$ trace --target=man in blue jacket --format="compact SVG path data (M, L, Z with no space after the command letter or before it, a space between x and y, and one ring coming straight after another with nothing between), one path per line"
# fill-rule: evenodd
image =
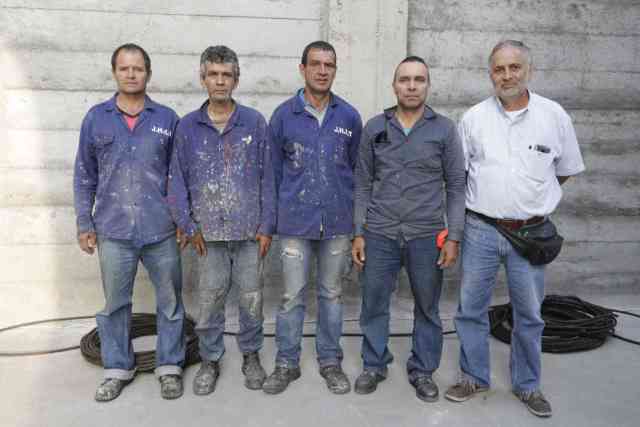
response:
M225 351L223 337L225 326L225 300L232 284L239 287L239 318L240 328L237 338L238 345L243 355L242 371L245 376L245 386L251 389L261 389L267 372L261 366L258 353L263 343L262 288L262 260L268 251L275 226L275 193L266 122L262 115L254 109L241 105L231 96L238 84L240 72L237 54L226 46L214 46L206 49L201 56L200 67L201 83L208 93L208 100L198 109L186 115L181 121L176 132L176 147L172 161L169 188L170 205L181 236L182 248L189 240L200 256L200 280L198 286L198 316L196 328L202 364L194 379L193 388L196 395L205 395L214 391L220 370L219 362Z
M316 351L321 373L332 393L342 394L350 391L350 382L340 367L343 356L339 341L342 331L342 278L348 267L353 215L353 175L362 126L359 113L350 105L330 91L337 69L335 50L328 42L315 41L304 48L299 69L306 85L276 109L270 121L270 129L273 142L273 159L278 197L278 209L277 232L280 237L284 292L276 319L276 342L278 347L275 370L266 380L263 389L266 393L274 394L284 391L289 383L300 376L299 365L305 308L304 295L309 283L312 255L317 257L317 306Z
M110 99L91 108L82 124L74 174L74 198L79 245L87 254L93 254L97 246L106 304L105 308L96 315L105 379L96 390L95 398L98 402L116 399L124 386L133 380L135 373L135 359L130 337L132 293L139 260L145 266L156 292L158 337L156 355L156 374L160 380L162 398L173 399L182 395L182 367L185 355L185 346L183 333L184 311L181 296L181 267L175 229L166 200L167 192L167 178L173 143L173 136L178 117L174 111L151 100L146 94L146 86L151 76L151 63L148 55L139 45L127 44L117 47L112 56L112 73L119 91Z

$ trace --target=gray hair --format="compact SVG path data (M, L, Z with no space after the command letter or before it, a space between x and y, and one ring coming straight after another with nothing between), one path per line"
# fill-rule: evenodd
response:
M234 77L236 81L239 79L240 73L240 69L237 54L231 49L226 46L220 45L216 46L211 46L205 49L200 58L200 73L203 78L206 68L206 63L231 63L233 68Z
M494 55L500 50L507 47L512 47L518 49L524 55L528 65L531 66L532 64L532 57L531 52L529 47L525 45L522 41L514 40L504 40L497 43L492 50L488 60L489 67L491 67L492 60Z

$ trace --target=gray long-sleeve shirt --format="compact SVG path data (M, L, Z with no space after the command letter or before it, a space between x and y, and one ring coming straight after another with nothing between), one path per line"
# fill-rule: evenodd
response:
M354 214L355 236L362 235L364 229L394 239L401 235L407 240L434 235L444 228L445 201L442 193L446 188L446 213L450 240L461 241L463 233L465 208L465 175L463 150L454 122L426 107L424 114L414 125L407 136L396 117L395 106L369 120L363 131L355 177L355 210Z

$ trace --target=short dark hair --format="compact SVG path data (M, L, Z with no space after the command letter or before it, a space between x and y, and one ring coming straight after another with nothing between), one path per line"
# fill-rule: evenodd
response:
M302 55L301 60L301 64L307 66L308 54L311 49L317 49L325 51L329 51L333 53L336 62L337 64L337 55L335 50L333 46L329 43L325 41L319 40L308 44L304 49Z
M226 63L231 63L234 74L235 81L239 80L240 72L239 61L236 53L231 49L223 45L218 45L216 46L210 46L203 51L200 60L200 72L202 77L204 78L206 63L215 63L219 64Z
M136 51L140 52L143 58L145 65L146 72L150 74L151 72L151 61L149 56L145 50L140 46L136 44L132 43L127 43L122 45L115 49L112 55L111 60L112 71L115 71L116 67L116 63L118 55L122 50L131 51Z
M430 78L429 67L425 60L421 57L413 55L409 56L408 56L399 63L394 72L394 76L393 81L395 82L396 77L398 69L402 64L406 63L415 62L423 64L426 67L427 71L427 81L430 85Z

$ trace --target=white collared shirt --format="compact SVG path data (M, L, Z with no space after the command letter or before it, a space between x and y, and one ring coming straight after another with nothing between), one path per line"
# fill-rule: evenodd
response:
M466 191L466 208L494 218L524 219L552 214L563 195L556 176L571 176L582 172L585 168L570 117L558 103L529 91L530 96L528 106L514 117L509 117L498 98L491 97L474 106L464 114L459 124L459 132L462 140L468 177Z

